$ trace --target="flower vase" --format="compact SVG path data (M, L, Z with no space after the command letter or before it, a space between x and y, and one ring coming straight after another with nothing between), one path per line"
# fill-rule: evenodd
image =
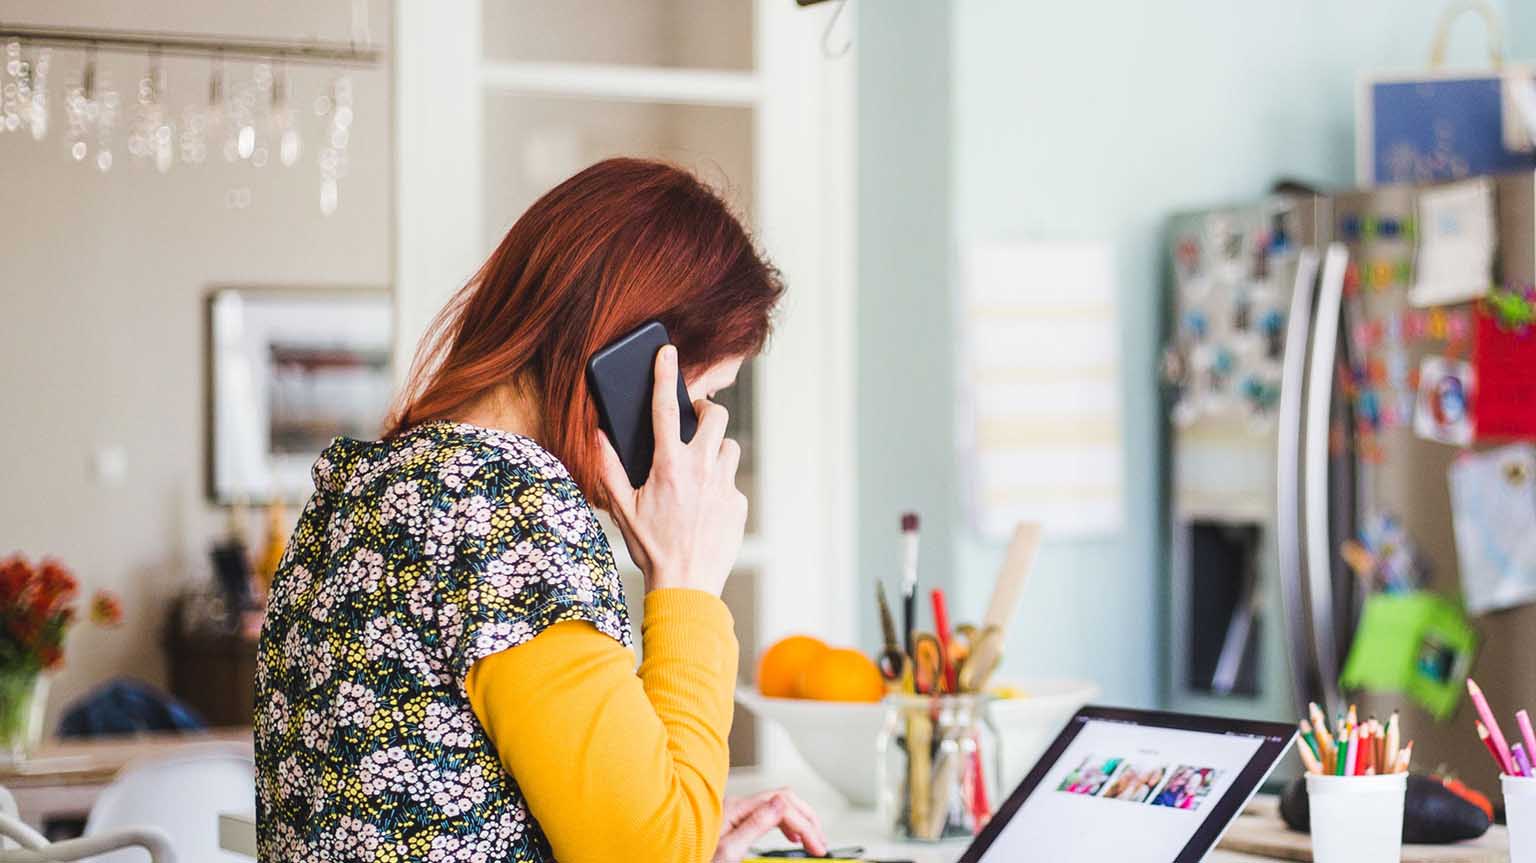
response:
M36 669L26 669L0 669L0 765L21 763L34 751L42 736L48 677Z

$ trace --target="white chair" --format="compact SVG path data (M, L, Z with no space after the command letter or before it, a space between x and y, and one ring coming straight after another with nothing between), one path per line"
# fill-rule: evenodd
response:
M179 859L201 863L249 861L246 857L219 849L218 818L223 813L252 811L255 806L255 767L249 747L227 743L190 743L171 752L136 761L127 766L95 802L86 824L85 837L105 836L131 826L150 826L163 831ZM120 852L98 858L95 863L143 863L134 852Z
M98 836L53 843L19 820L14 799L6 789L0 786L0 863L61 863L84 860L99 854L130 848L140 848L148 853L151 863L175 863L176 858L164 833L154 828L132 828Z

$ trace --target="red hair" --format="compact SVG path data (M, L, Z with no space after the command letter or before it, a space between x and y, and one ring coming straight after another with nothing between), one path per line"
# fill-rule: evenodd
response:
M758 354L769 336L771 314L784 289L778 272L758 254L747 232L719 195L683 169L650 160L613 158L592 165L547 192L520 217L476 275L438 313L421 341L408 381L388 421L385 436L394 437L423 422L452 417L501 384L518 380L528 385L540 408L539 442L564 463L588 497L599 501L597 420L584 369L591 354L649 319L665 325L685 373L703 369L725 358Z

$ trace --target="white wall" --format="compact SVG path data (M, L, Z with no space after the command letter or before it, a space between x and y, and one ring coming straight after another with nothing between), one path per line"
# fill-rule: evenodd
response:
M18 134L0 136L0 428L0 553L54 554L75 569L86 589L110 588L123 596L128 622L113 632L78 626L52 694L53 709L107 676L126 673L161 683L166 672L159 631L168 599L187 582L208 578L207 545L223 524L222 512L204 502L203 298L211 283L385 285L390 279L391 191L388 72L383 68L353 73L355 120L339 211L327 218L318 211L317 121L310 107L329 70L293 70L294 99L304 114L305 148L301 162L290 169L178 165L165 177L129 160L120 139L115 166L107 175L67 159L59 134L64 117L56 99L52 135L41 144ZM15 23L158 29L281 38L310 36L345 41L349 34L348 3L199 4L90 0L61 4L0 0L0 20ZM177 106L206 98L207 61L167 60L171 100ZM94 482L88 465L96 448L120 446L127 456L126 482L116 488ZM101 54L102 69L130 97L145 69L144 58ZM52 79L59 85L79 77L80 52L55 50ZM386 0L371 0L371 31L376 42L389 39ZM233 186L249 186L253 203L245 210L225 207L225 191ZM228 63L230 81L249 75L249 64Z

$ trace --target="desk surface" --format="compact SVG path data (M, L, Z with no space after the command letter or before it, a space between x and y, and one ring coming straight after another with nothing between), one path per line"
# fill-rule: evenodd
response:
M729 795L740 796L783 786L793 786L819 813L832 846L860 845L872 858L911 860L915 863L955 863L967 845L965 839L933 844L901 843L882 838L887 834L872 810L852 808L820 781L808 775L788 774L755 770L738 770L732 772L727 788ZM254 813L247 812L222 814L219 826L221 847L229 851L254 857L256 852L256 835ZM1216 850L1206 858L1207 863L1275 863L1273 858ZM760 847L783 847L788 844L776 834L759 843Z
M190 743L219 742L252 745L251 728L223 728L198 733L163 732L89 739L55 739L43 743L33 757L18 765L0 765L0 785L14 791L27 788L107 784L128 764L137 759L162 753Z
M911 860L915 863L955 863L969 842L963 838L934 844L897 842L885 838L888 832L872 810L851 807L814 776L753 770L732 771L727 788L729 794L738 796L782 786L792 786L818 811L832 846L859 845L873 858ZM1207 856L1206 863L1274 863L1273 859L1217 849ZM780 836L775 835L759 844L764 847L781 847L786 844Z

